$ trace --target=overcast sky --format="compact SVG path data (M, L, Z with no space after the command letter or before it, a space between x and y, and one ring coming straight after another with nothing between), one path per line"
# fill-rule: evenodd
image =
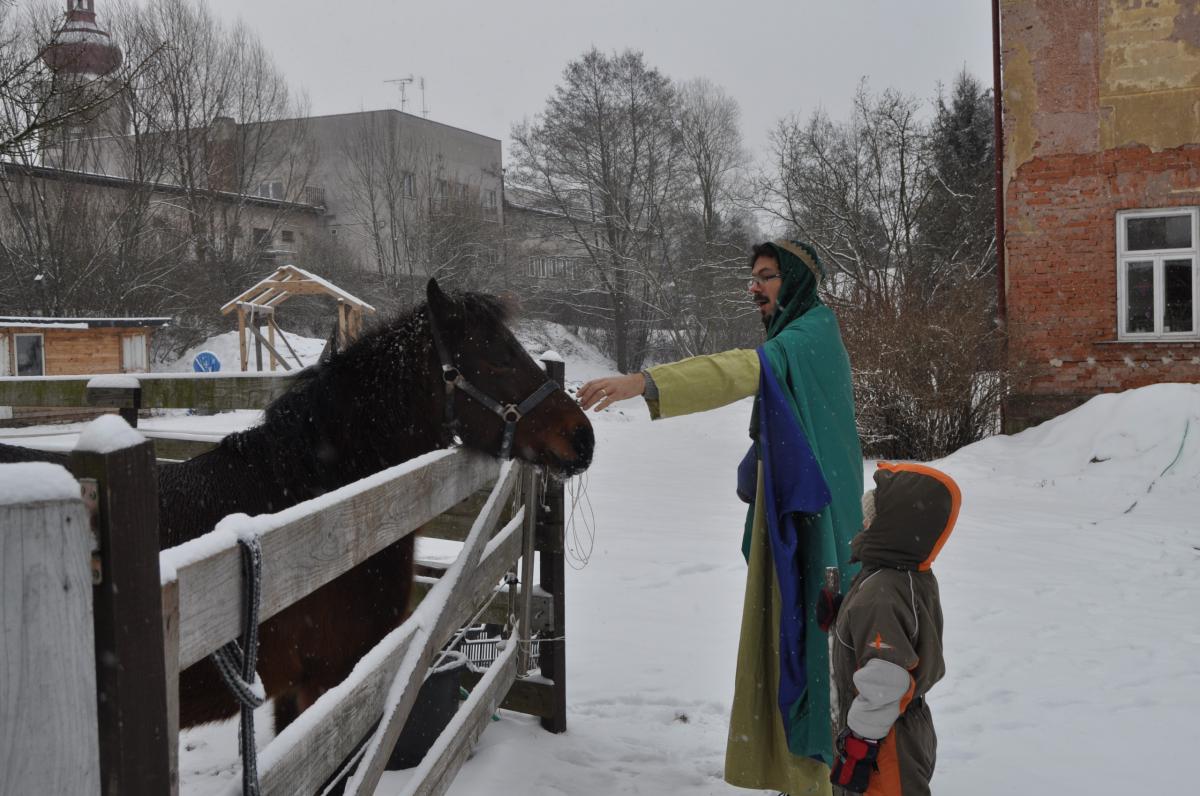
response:
M643 51L647 62L675 80L704 76L726 89L741 105L745 141L754 152L764 149L768 131L780 117L823 107L836 117L846 112L859 78L867 77L874 88L894 87L924 99L934 98L938 81L948 84L964 66L986 85L991 83L990 3L985 0L712 0L508 0L504 2L436 0L208 0L222 19L242 18L260 37L294 85L307 91L314 116L400 106L399 90L386 79L425 76L429 118L504 140L513 122L540 113L567 63L592 46L608 51L631 48ZM415 84L408 88L408 112L421 113L421 95Z

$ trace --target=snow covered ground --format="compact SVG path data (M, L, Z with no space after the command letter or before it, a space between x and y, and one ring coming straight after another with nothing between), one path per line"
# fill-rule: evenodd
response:
M219 359L221 372L237 372L240 368L240 349L237 331L230 331L207 339L204 343L188 350L176 360L166 363L156 363L154 370L169 372L192 372L194 357L204 351L214 354ZM281 329L275 347L287 360L289 367L296 368L296 361L291 352L296 354L304 367L317 362L325 344L324 340L300 336ZM254 368L254 357L253 338L250 344L250 368ZM264 367L269 367L269 354L264 350ZM263 326L262 333L267 338L267 329Z
M929 696L940 739L934 793L986 796L1186 792L1195 717L1200 696L1200 385L1160 385L1098 398L1076 411L1024 434L987 440L936 463L958 479L965 497L958 528L936 564L945 609L947 677ZM569 733L546 735L533 722L509 716L485 732L477 752L449 792L454 796L482 796L519 776L526 794L744 794L720 781L744 572L738 551L742 514L733 492L733 467L745 449L749 402L706 414L651 424L640 406L597 417L597 456L587 484L596 519L595 548L587 567L568 576Z
M1159 385L1095 399L1076 411L1017 436L988 439L935 464L951 473L963 488L964 504L957 529L935 565L942 591L948 676L929 696L940 738L934 793L969 796L1182 793L1192 790L1191 755L1200 691L1200 385ZM720 780L745 572L738 546L744 509L733 495L734 467L747 446L748 401L695 417L651 423L643 405L628 401L595 417L597 450L569 536L574 562L567 579L568 733L545 734L534 720L507 712L483 734L479 746L451 788L450 796L664 794L687 796L746 793ZM181 761L186 793L220 793L237 775L235 726L231 724L186 733ZM561 329L521 331L531 349L555 348L566 358L569 381L608 372L604 359ZM209 418L163 418L161 422L239 425L253 416L220 415ZM378 793L398 793L407 775L389 772Z

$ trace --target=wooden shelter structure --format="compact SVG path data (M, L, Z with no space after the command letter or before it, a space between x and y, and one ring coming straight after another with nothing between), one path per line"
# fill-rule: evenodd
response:
M123 373L141 373L150 371L151 340L155 331L173 321L168 317L54 317L0 316L0 377L82 376ZM91 418L95 412L82 408L43 406L0 405L0 425L20 425Z
M375 313L374 307L324 279L293 265L283 265L269 276L236 297L220 309L224 315L237 311L240 357L240 371L248 371L250 334L255 340L256 370L262 371L262 348L269 350L270 370L276 370L277 364L285 370L292 370L286 360L276 347L276 331L299 366L300 360L275 321L275 309L294 295L328 295L337 303L337 342L339 349L357 338L361 332L364 313ZM259 326L265 319L267 334L265 338Z

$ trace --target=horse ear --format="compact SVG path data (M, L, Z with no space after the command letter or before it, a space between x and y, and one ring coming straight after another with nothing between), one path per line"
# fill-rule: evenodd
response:
M443 319L447 318L452 312L452 303L440 287L435 278L430 278L427 283L426 290L428 304L436 317Z

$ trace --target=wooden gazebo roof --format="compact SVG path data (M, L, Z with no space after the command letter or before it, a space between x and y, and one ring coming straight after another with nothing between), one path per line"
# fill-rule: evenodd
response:
M258 368L262 369L260 346L266 345L270 353L270 367L273 371L278 363L286 369L290 369L282 355L274 347L277 326L274 317L274 309L294 295L326 295L337 301L338 333L338 345L343 347L361 334L363 314L376 312L374 307L319 276L292 265L285 265L221 307L221 314L238 313L241 370L248 370L248 349L247 328L255 338ZM268 338L264 340L259 330L257 318L266 316L268 328Z

